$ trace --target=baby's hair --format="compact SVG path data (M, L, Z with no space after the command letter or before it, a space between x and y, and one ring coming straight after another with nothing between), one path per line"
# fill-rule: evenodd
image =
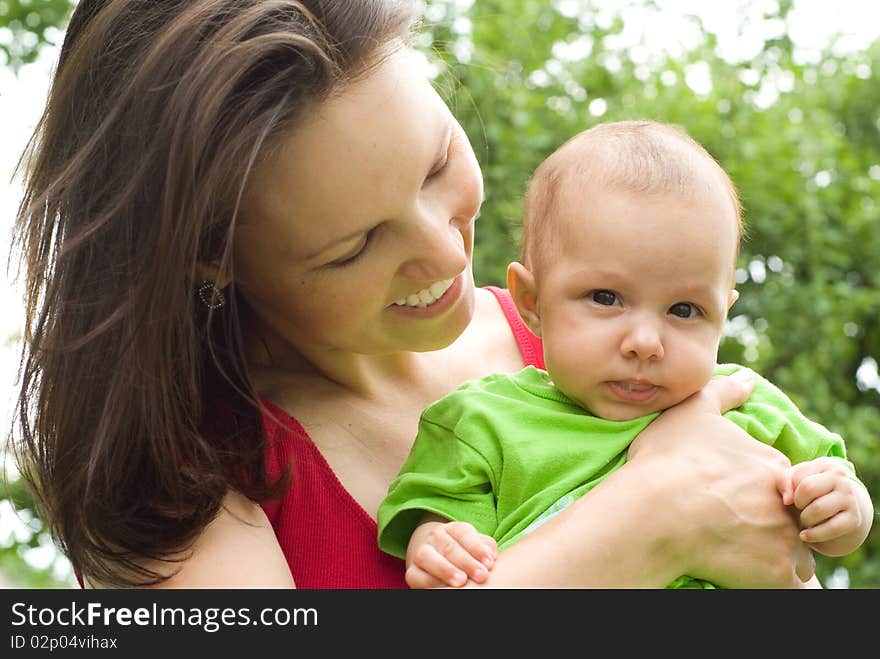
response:
M533 271L539 263L539 256L554 248L554 237L559 233L548 229L545 223L559 212L565 186L571 184L600 186L647 195L691 190L708 164L730 196L737 223L737 243L742 237L743 231L741 203L733 182L711 154L680 127L648 120L631 120L599 124L572 137L540 164L529 183L525 198L521 262Z

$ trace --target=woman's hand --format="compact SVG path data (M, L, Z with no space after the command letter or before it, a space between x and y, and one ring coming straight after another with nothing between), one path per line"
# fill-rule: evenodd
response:
M742 403L752 390L748 371L738 375L714 378L702 391L660 415L636 440L630 448L629 460L661 490L655 494L658 509L669 534L666 542L671 560L680 565L684 574L705 579L726 587L800 587L813 576L815 565L812 552L798 537L797 511L784 504L776 487L777 479L791 464L779 451L754 439L720 414Z
M566 509L500 553L484 587L619 588L663 587L682 575L705 579L722 587L771 588L806 587L814 568L812 553L798 538L799 529L793 511L784 505L775 480L790 463L780 452L755 440L720 413L747 400L752 388L750 381L732 376L716 378L695 396L663 413L642 432L630 450L630 461Z

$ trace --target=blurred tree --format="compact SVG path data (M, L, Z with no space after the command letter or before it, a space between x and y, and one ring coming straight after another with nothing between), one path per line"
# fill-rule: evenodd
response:
M5 28L6 32L0 40L0 52L3 56L0 60L0 64L4 64L16 71L24 64L34 61L41 47L48 43L55 43L52 38L53 30L60 31L64 27L76 0L0 0L0 35Z
M761 19L783 27L778 36L767 38L758 54L737 62L720 57L715 39L694 16L692 28L700 34L696 45L669 55L622 42L623 21L589 0L552 3L527 0L480 0L463 12L461 1L436 0L427 6L425 49L443 64L437 82L473 141L486 180L486 201L480 215L475 261L478 283L504 284L506 263L517 255L521 202L525 183L538 163L568 137L600 121L647 117L680 125L706 146L732 176L742 195L748 232L737 271L741 297L733 309L719 359L746 363L778 384L810 416L843 435L862 479L876 498L880 488L880 390L875 368L880 352L880 156L880 40L865 52L838 53L831 43L817 58L798 53L783 28L793 2L781 1ZM817 557L817 571L823 582L843 572L853 588L880 587L880 529L874 529L862 549L843 559ZM658 11L654 2L644 1L645 12Z
M485 177L486 199L479 221L474 267L479 284L504 284L506 264L517 255L521 202L525 184L537 164L568 137L600 121L647 117L679 124L706 146L734 178L743 200L748 231L737 272L741 297L733 309L719 359L747 364L777 383L810 416L843 435L862 479L876 498L880 488L880 387L875 367L880 358L880 130L880 41L864 52L837 52L832 44L814 57L800 53L782 29L741 62L722 58L715 38L695 16L686 27L699 38L670 54L623 42L624 21L595 0L490 0L428 0L417 44L439 72L435 81L472 140ZM16 46L1 45L11 67L32 59L50 25L62 25L72 4L67 0L0 0L0 27L9 26ZM874 529L862 549L843 559L817 558L817 571L823 582L843 572L852 588L880 588L880 529ZM47 537L25 491L12 491L32 529L31 537L0 551L0 568L21 558L32 544L45 543ZM793 2L780 0L762 19L784 27ZM644 12L659 12L653 0L642 1ZM740 25L743 33L756 25Z
M5 487L0 492L0 513L6 535L0 537L0 572L9 584L37 588L69 587L73 583L66 559L54 550L54 543L35 509L32 498L24 483L13 474L5 473L3 478ZM22 65L35 61L42 46L55 43L65 26L76 0L0 0L0 63L17 73ZM4 349L11 349L20 343L21 336L5 337Z
M57 550L52 538L35 509L30 493L23 479L12 479L4 493L9 498L0 502L0 511L4 516L4 526L10 530L7 539L0 538L0 574L8 584L31 588L62 588L74 586L75 582L68 561Z

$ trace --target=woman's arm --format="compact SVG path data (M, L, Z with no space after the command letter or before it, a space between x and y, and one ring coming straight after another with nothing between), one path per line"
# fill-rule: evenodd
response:
M756 441L719 413L740 403L748 396L752 386L733 378L717 378L696 396L665 412L641 434L630 450L630 461L576 503L501 553L485 585L500 587L554 587L629 588L662 587L684 574L729 587L800 587L813 575L813 555L798 537L798 525L790 508L784 506L775 485L777 475L788 466L788 459L773 448Z
M180 570L157 587L161 588L295 588L293 579L272 527L261 507L237 492L229 492L218 515L204 530L194 544L189 558L180 564L166 564ZM167 569L164 564L160 569Z

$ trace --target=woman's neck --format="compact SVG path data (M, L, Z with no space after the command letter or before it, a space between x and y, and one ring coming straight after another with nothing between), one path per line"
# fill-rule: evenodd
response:
M387 399L394 400L409 394L434 400L451 391L465 380L495 371L512 371L521 368L522 362L509 328L492 294L478 290L476 319L453 344L437 351L425 352L405 351L372 355L319 348L297 348L280 336L261 331L248 331L249 336L261 338L252 341L249 359L252 374L258 391L270 391L281 385L287 388L294 379L301 385L307 382L322 389L331 388L337 392L368 400Z
M297 349L279 337L255 340L249 355L251 373L259 390L266 388L265 384L288 382L292 379L330 386L340 392L366 399L384 398L394 391L427 389L434 390L449 386L449 369L443 367L444 355L451 347L435 352L415 352L405 351L373 355L318 348Z

